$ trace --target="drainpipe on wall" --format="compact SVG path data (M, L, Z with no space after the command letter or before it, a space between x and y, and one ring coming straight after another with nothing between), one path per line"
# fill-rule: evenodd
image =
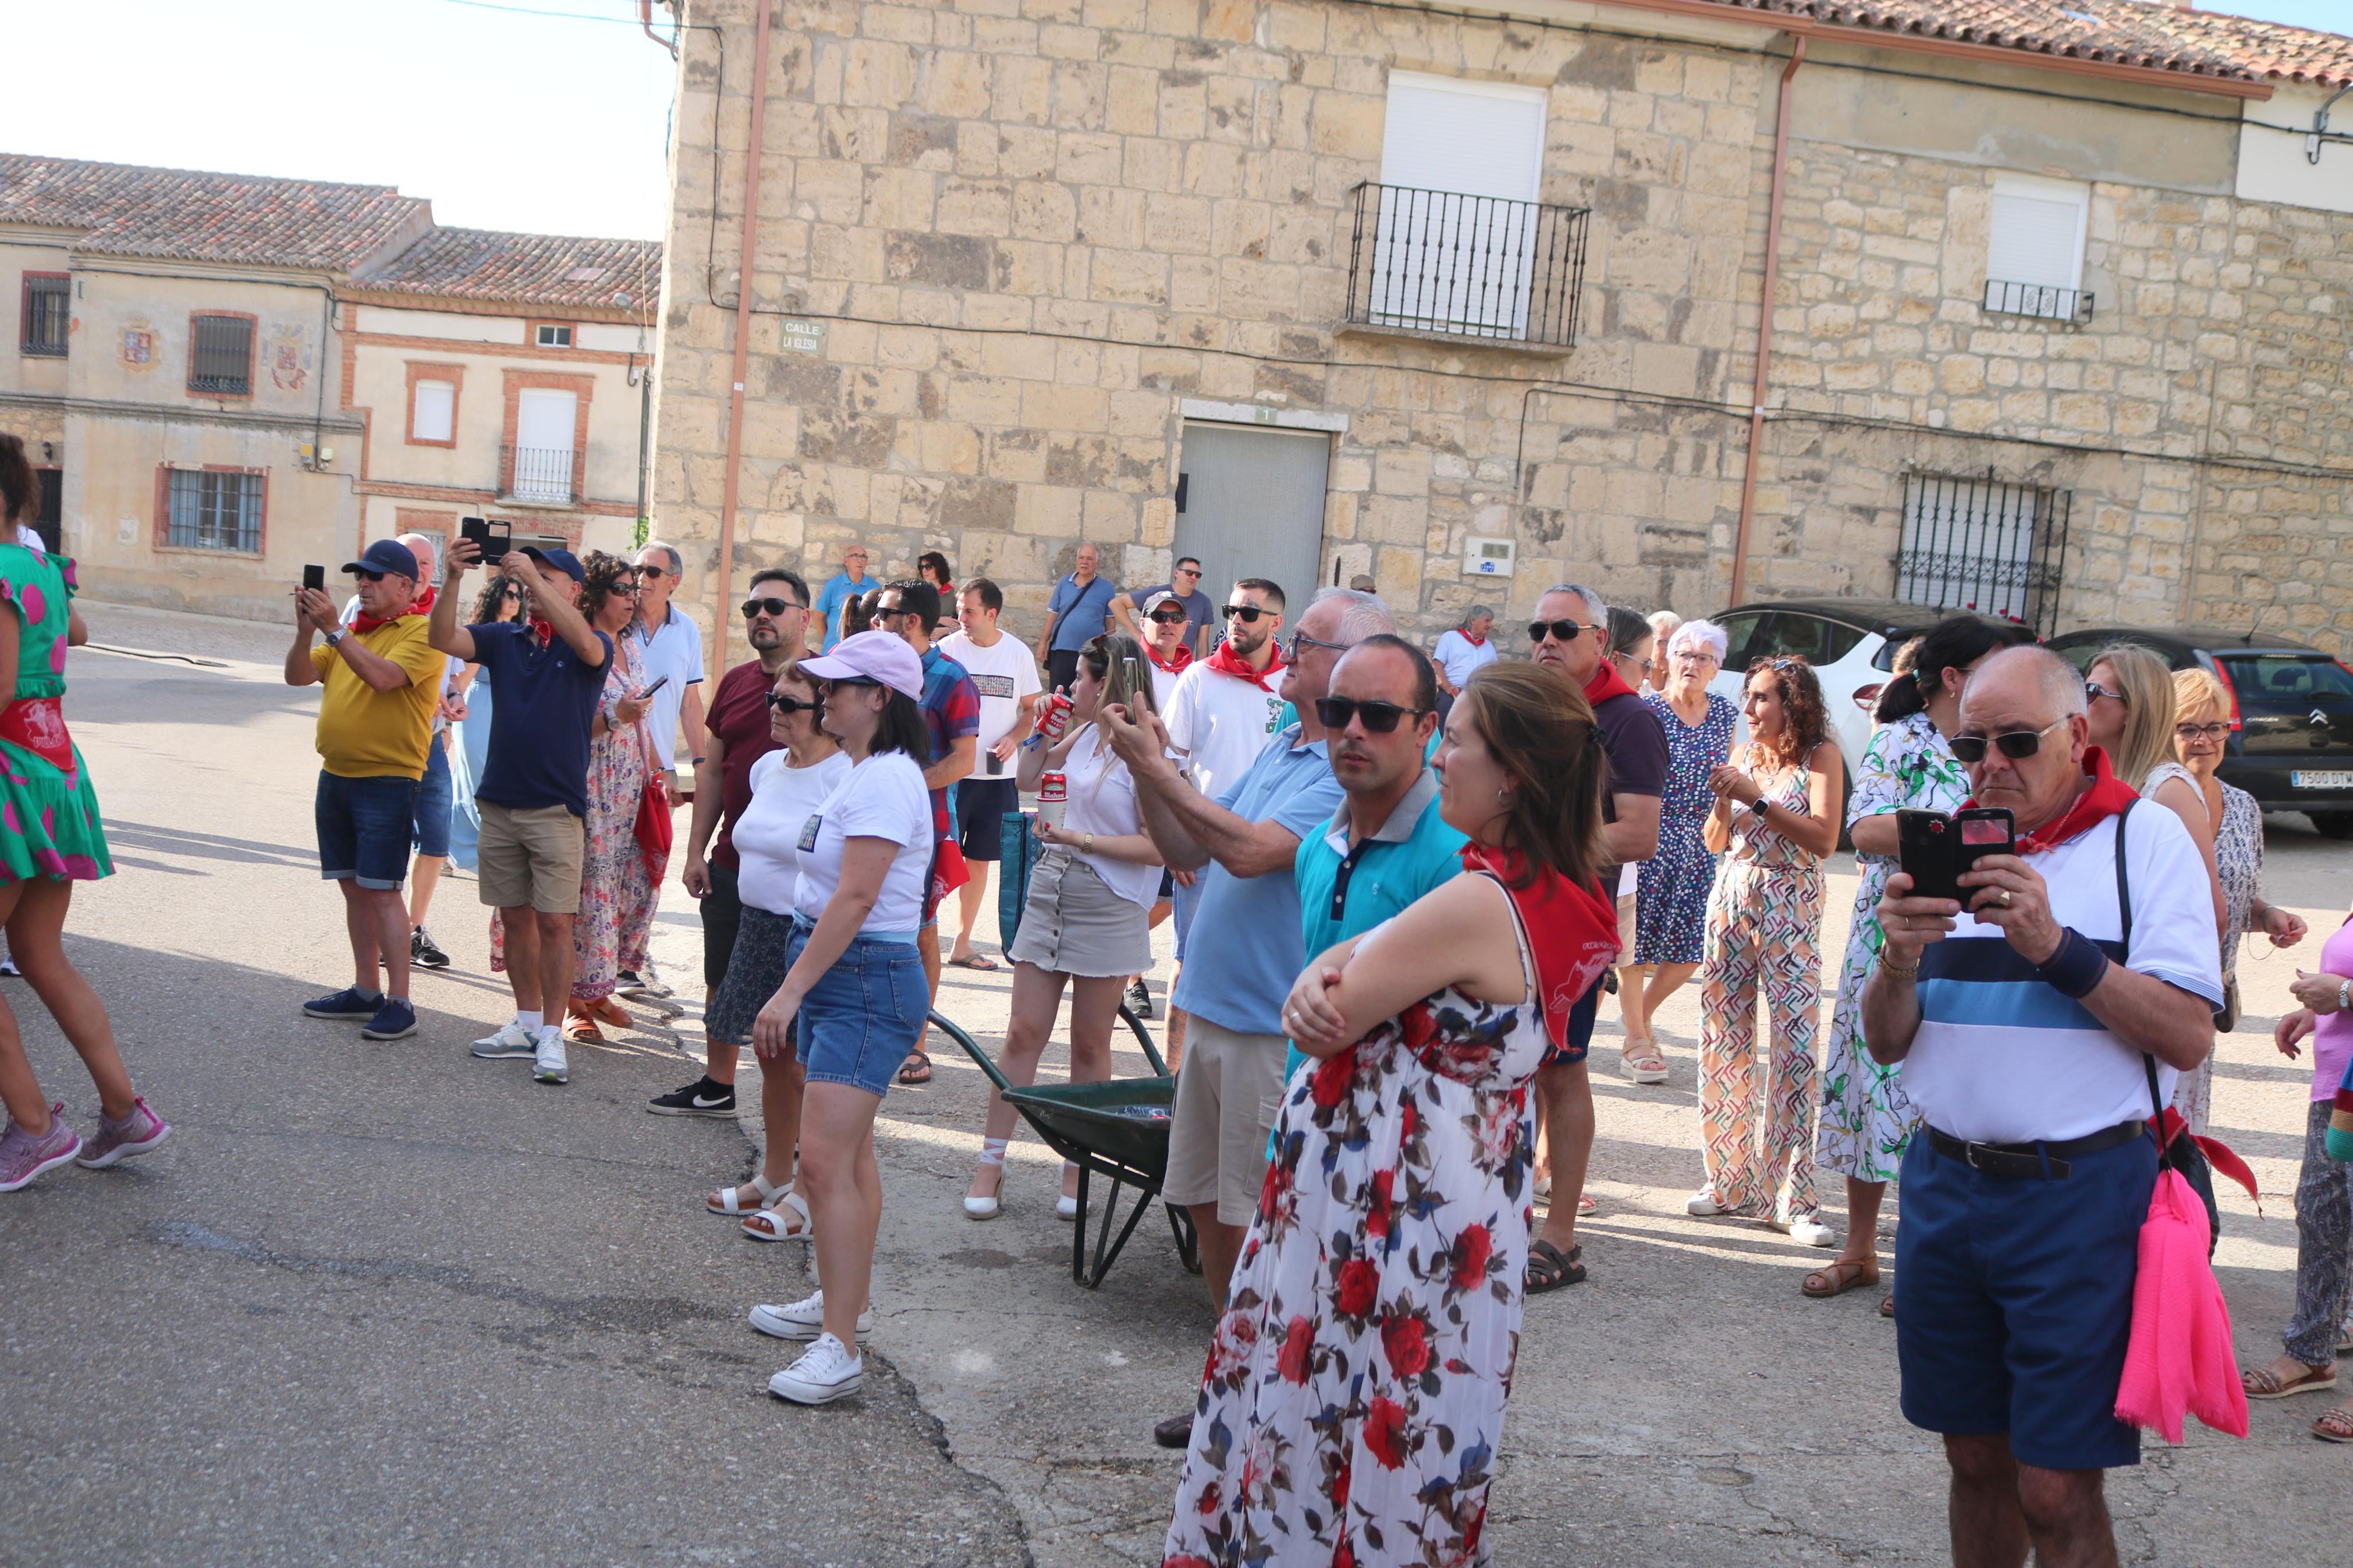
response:
M654 31L652 22L652 9L653 0L639 0L639 7L641 25L647 36L666 48L675 59L679 55L679 46L672 41L662 37Z
M1747 550L1754 508L1764 407L1768 375L1778 268L1778 243L1781 220L1793 79L1805 58L1806 37L1792 34L1793 51L1780 78L1764 260L1762 290L1746 458L1733 554L1729 604L1737 605L1745 601Z
M769 56L771 0L758 0L759 13L750 87L750 115L738 273L737 300L723 500L713 596L714 633L711 647L711 679L715 682L725 667L733 545L737 513L756 228L765 121L766 68ZM724 104L714 104L714 135L718 112Z

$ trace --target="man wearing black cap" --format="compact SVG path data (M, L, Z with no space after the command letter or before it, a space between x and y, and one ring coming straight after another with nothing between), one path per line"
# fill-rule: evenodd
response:
M569 1081L560 1025L575 967L573 925L580 902L591 730L614 646L575 607L585 569L568 550L527 548L508 551L498 570L527 586L543 620L457 626L458 580L480 556L478 543L461 537L449 545L447 586L431 611L432 645L443 652L482 666L497 694L484 771L475 795L482 815L478 850L481 900L502 912L508 976L517 1005L516 1017L474 1045L473 1055L486 1059L533 1058L537 1080L558 1084Z
M425 769L444 659L428 642L426 618L413 611L417 563L408 547L384 539L342 570L357 579L359 612L347 630L328 594L310 587L298 590L295 636L283 667L289 686L323 685L315 743L323 760L314 811L323 878L339 882L354 961L353 985L303 1004L309 1016L362 1022L364 1037L380 1041L406 1037L417 1028L409 992L408 918L400 889L408 861L416 795ZM388 990L378 987L380 961ZM323 632L325 647L311 644Z

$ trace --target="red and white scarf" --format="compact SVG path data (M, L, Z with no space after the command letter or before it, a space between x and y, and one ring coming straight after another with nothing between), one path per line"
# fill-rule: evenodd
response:
M411 615L429 615L438 591L427 585L414 598L409 606L393 616L377 617L362 611L354 617L351 629L354 635L365 635Z
M1153 643L1147 640L1143 645L1148 659L1155 668L1172 675L1179 673L1194 661L1194 652L1181 641L1177 644L1173 658L1164 659Z
M1244 680L1272 695L1279 694L1277 687L1269 682L1285 668L1279 645L1271 645L1271 661L1264 672L1254 668L1234 651L1230 641L1219 644L1204 662L1207 668Z
M2092 783L2057 821L2031 832L2021 832L2017 837L2017 852L2021 857L2040 853L2073 839L2108 817L2118 814L2139 796L2132 788L2115 777L2109 759L2102 747L2087 747L2084 760ZM1964 803L1963 810L1975 807L1979 804L1974 797Z
M1603 894L1598 882L1580 887L1548 868L1539 868L1526 887L1514 886L1529 869L1523 851L1470 844L1460 852L1466 870L1492 872L1501 882L1519 914L1534 960L1547 1035L1556 1046L1567 1047L1569 1015L1620 953L1616 902Z

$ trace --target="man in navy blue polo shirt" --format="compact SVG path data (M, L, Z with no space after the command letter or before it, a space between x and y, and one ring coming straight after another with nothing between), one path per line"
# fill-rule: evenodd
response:
M573 927L580 901L591 729L614 647L608 636L590 626L575 605L586 571L570 551L509 550L498 569L528 586L539 620L458 626L459 579L480 556L478 543L461 537L449 545L448 584L434 604L429 636L435 648L481 667L498 694L483 774L475 794L482 816L478 852L480 900L501 910L508 978L518 1007L515 1018L474 1045L472 1053L486 1059L532 1058L540 1082L567 1083L568 1068L560 1025L575 967ZM644 704L624 702L617 714L626 723L643 716Z
M1053 690L1065 690L1074 680L1079 654L1092 639L1112 629L1111 604L1120 591L1115 584L1098 574L1099 552L1093 543L1081 542L1074 551L1074 571L1061 579L1052 591L1037 651L1048 672L1047 684Z

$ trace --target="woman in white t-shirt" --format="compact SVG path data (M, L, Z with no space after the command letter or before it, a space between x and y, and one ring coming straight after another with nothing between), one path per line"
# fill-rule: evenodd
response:
M749 775L751 800L731 831L740 863L738 884L744 915L723 979L706 1012L706 1038L734 1049L752 1043L754 1017L787 975L802 828L852 768L851 759L819 724L823 703L818 682L789 659L781 668L768 695L770 734L782 747L755 762ZM767 1142L762 1167L748 1185L723 1186L705 1198L710 1212L743 1217L744 1231L760 1240L801 1239L810 1237L807 1201L792 1189L804 1079L801 1061L788 1047L781 1057L763 1061L761 1097ZM689 1106L702 1099L733 1104L733 1089L706 1078L688 1090Z
M803 824L794 842L797 857L786 973L753 1021L753 1043L764 1065L797 1051L806 1080L800 1129L800 1167L821 1289L797 1303L755 1306L749 1320L760 1332L810 1344L804 1355L769 1382L770 1392L798 1404L824 1404L857 1392L863 1369L856 1341L873 1322L869 1287L882 1199L871 1134L876 1113L905 1052L928 1015L928 989L916 943L936 837L922 770L930 742L918 701L923 685L920 662L911 647L892 632L869 631L843 638L826 657L800 661L802 674L824 681L822 728L839 742L853 766Z
M999 1064L1008 1079L1018 1087L1033 1082L1068 980L1074 989L1070 1031L1071 1082L1099 1081L1110 1078L1110 1043L1124 989L1151 964L1148 913L1158 893L1163 860L1143 828L1132 778L1092 721L1103 703L1156 712L1147 659L1139 644L1125 636L1100 636L1081 650L1071 689L1071 726L1060 744L1021 752L1019 787L1034 791L1043 772L1062 772L1068 781L1068 805L1060 829L1039 818L1035 830L1047 847L1035 865L1018 931L1006 955L1015 963L1011 1012ZM1015 1112L992 1088L978 1170L963 1205L968 1217L987 1221L1001 1212L1000 1189ZM1077 1168L1066 1163L1057 1212L1063 1219L1075 1217Z

